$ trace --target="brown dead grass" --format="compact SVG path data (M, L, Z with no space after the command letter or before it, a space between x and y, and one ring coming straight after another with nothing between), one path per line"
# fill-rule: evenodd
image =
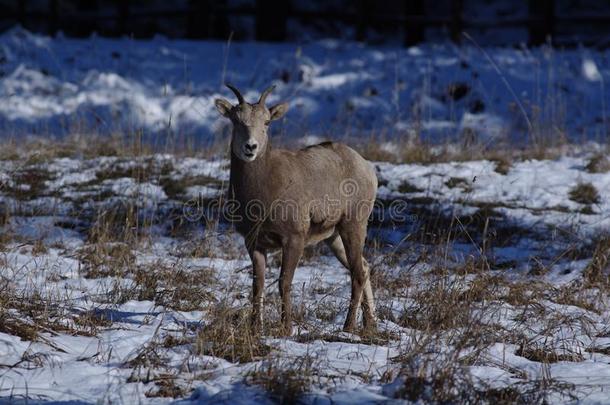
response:
M610 171L610 157L605 153L596 154L590 158L585 167L586 170L590 173L605 173Z
M154 384L154 388L151 388L144 393L147 398L156 398L160 397L165 398L185 398L191 390L186 388L178 383L176 376L168 373L163 373L153 379Z
M576 353L557 353L555 350L543 347L533 345L531 346L526 346L522 345L517 350L515 354L529 360L545 364L561 362L562 361L578 362L584 360L583 356Z
M104 318L100 313L92 312L72 311L56 294L50 294L43 296L39 291L19 291L7 280L3 278L0 287L0 332L20 337L22 340L31 342L44 340L40 335L44 333L48 334L63 333L71 335L93 336L103 329L111 325L110 321Z
M168 265L161 262L157 262L150 265L137 267L134 276L139 301L148 300L153 301L158 305L178 311L189 311L202 310L209 306L214 298L212 291L218 287L218 282L212 269L207 268L195 269L185 269L178 263Z
M266 361L264 365L256 369L247 375L246 382L250 385L259 386L271 395L272 399L279 404L292 404L299 403L300 398L307 392L311 390L314 371L313 368L313 358L309 356L303 356L291 360L289 364L282 364L281 359L271 359Z
M599 203L600 199L599 193L596 187L591 183L580 183L575 186L569 191L569 198L573 201L582 204L590 205Z
M520 346L515 354L546 364L558 361L581 361L578 354L562 353L559 347L540 347L524 337L524 329L534 324L539 326L538 338L564 325L569 329L586 324L587 320L571 318L548 308L545 301L574 306L593 312L600 311L589 289L604 287L608 282L606 273L610 243L601 238L585 273L583 285L555 288L542 282L510 282L490 272L494 265L484 256L487 247L510 244L515 234L523 235L524 229L495 226L505 219L493 206L483 205L475 214L458 218L444 216L430 207L431 200L411 201L423 221L411 240L417 242L418 258L408 257L408 249L390 252L380 249L379 271L372 274L381 316L413 331L414 343L404 348L394 362L400 365L405 382L397 397L413 400L449 403L489 401L523 402L539 400L558 385L550 383L535 394L533 389L483 389L470 380L465 371L468 365L481 364L485 350L495 342L510 342ZM214 256L219 242L212 233L176 251L171 264L160 261L144 265L136 263L136 252L145 245L147 229L154 221L145 217L135 204L104 207L85 215L92 224L87 233L87 244L78 252L83 276L91 278L114 277L133 281L133 287L119 287L107 292L107 301L117 304L128 299L149 300L169 309L180 311L203 310L206 321L194 338L168 337L143 348L127 365L139 370L130 380L155 383L146 396L183 397L188 391L174 374L158 372L168 361L162 350L192 343L195 354L215 356L237 363L265 360L267 365L248 376L248 382L262 387L280 402L293 403L310 389L317 372L308 358L299 359L290 367L272 361L273 351L250 326L250 305L242 291L224 291L211 270L204 268L187 268L181 265L180 258ZM0 330L30 340L38 340L40 331L53 330L94 335L113 325L103 312L66 313L57 302L34 295L25 297L7 293L0 296ZM169 175L170 167L152 168L145 165L136 169L99 172L100 179L129 176L145 182L158 176L168 195L179 197L190 184L218 183L207 178L192 178L173 184ZM323 323L334 322L345 311L341 307L323 302L308 308L301 307L295 302L295 320L303 324L308 311ZM450 250L448 244L457 240L481 242L482 255L464 260L460 265L446 265ZM449 150L438 154L422 144L404 149L404 161L427 163L444 159L459 160L460 156ZM490 321L501 305L515 311L515 329L509 331ZM493 159L498 172L505 174L510 170L512 157L501 158L490 153L475 150L461 156ZM427 263L433 268L422 276L404 272L397 277L386 269ZM61 149L31 159L43 161L51 156L83 152L74 147ZM25 174L35 192L41 192L45 177ZM95 153L145 153L147 148L135 144L130 151L108 149ZM407 303L399 314L389 303L397 297ZM397 338L389 335L384 340L363 337L362 343L386 343ZM467 187L467 180L455 178L450 180L452 187ZM333 340L338 337L312 334L301 338ZM33 249L42 254L47 248L41 240ZM405 183L403 193L422 191ZM371 146L368 153L381 155L382 149ZM278 326L271 323L265 332L272 335ZM549 266L541 265L541 272L547 271ZM71 319L73 325L58 321Z
M249 362L262 359L270 353L270 348L261 340L261 336L250 328L250 307L233 307L221 302L211 306L207 309L206 324L200 330L195 343L195 350L197 354L219 357L232 362Z
M18 200L23 201L30 200L48 195L48 194L45 182L52 179L52 175L48 170L43 167L35 166L27 166L17 170L11 174L13 184L11 187L7 184L2 187L2 191Z
M120 242L98 242L86 245L78 251L78 257L82 264L80 271L85 278L96 278L124 276L135 269L135 254L132 248L129 244Z
M597 242L591 260L583 272L585 282L587 287L601 287L606 289L610 284L610 236L606 235L602 235Z
M33 136L4 139L0 147L0 160L20 160L30 164L44 163L59 158L84 158L88 159L103 156L123 157L128 158L150 155L156 152L170 153L176 156L184 157L189 156L210 157L219 156L226 153L228 142L226 137L219 136L202 144L196 144L190 139L170 144L166 142L147 141L141 131L122 133L117 132L111 135L100 135L93 132L83 131L76 134L58 138L42 136Z

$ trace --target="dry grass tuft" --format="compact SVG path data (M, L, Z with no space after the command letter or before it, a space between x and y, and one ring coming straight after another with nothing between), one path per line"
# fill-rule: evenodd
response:
M473 401L477 396L477 391L475 383L471 380L465 371L454 367L434 372L431 376L427 377L417 376L403 370L403 376L404 382L401 386L394 394L395 398L401 398L412 402L437 403L467 403Z
M411 340L394 360L401 365L400 377L403 381L393 395L413 402L422 401L426 403L524 403L544 401L552 394L573 398L573 387L553 380L531 380L509 387L499 389L486 386L482 381L474 380L466 367L478 364L485 358L488 348L496 342L507 342L519 345L516 355L545 364L561 361L583 361L583 354L569 350L569 341L554 341L549 337L559 330L592 330L590 321L579 315L570 316L557 309L545 306L544 302L554 290L546 284L525 282L521 283L510 282L496 275L492 276L481 270L472 272L469 265L469 269L433 270L423 276L424 284L407 289L410 305L406 306L397 323L413 330ZM515 326L509 330L494 322L498 311L506 311L507 304L513 307ZM390 297L403 296L404 292L387 291ZM525 378L519 371L510 369L521 378Z
M171 374L163 373L153 379L155 386L144 393L147 398L156 398L160 397L165 398L185 398L191 390L184 387L178 384L177 377Z
M457 275L458 271L437 270L429 275L429 282L425 288L413 291L410 297L413 304L405 308L398 322L401 326L425 332L431 336L441 334L450 330L461 330L459 338L464 340L459 344L471 345L476 342L481 343L494 338L496 331L487 327L481 320L481 308L493 310L491 303L499 294L500 286L498 279L485 274L481 274L473 279L468 275L473 271L469 269L463 271L463 275Z
M152 218L145 216L143 211L136 205L135 201L125 200L97 209L92 220L92 225L88 235L88 243L101 243L111 241L115 241L135 245L139 238L152 224Z
M605 173L610 171L610 158L605 154L596 154L590 158L585 167L586 171L590 173Z
M557 353L554 349L537 345L521 345L514 354L523 357L529 360L545 364L556 363L562 361L576 362L585 360L579 353Z
M291 404L298 403L300 399L303 395L311 390L314 370L312 365L313 359L307 355L290 360L290 364L284 364L279 360L268 360L265 365L248 374L246 378L246 382L251 385L255 385L260 387L270 394L273 400L279 404Z
M85 246L78 251L78 259L82 262L81 273L86 278L96 278L125 276L135 268L136 256L129 244L120 242L97 242Z
M575 186L569 191L569 198L573 201L582 204L590 205L591 204L597 204L600 200L600 196L598 191L593 184L589 183L580 183Z
M163 187L164 191L169 198L176 199L185 199L185 193L188 187L197 186L206 186L220 189L222 186L222 182L214 177L204 175L192 176L185 176L177 178L167 175L163 175L159 180L160 185Z
M52 295L43 296L39 291L35 290L26 292L17 290L10 281L3 277L0 280L0 332L20 337L23 341L36 341L41 340L41 333L67 333L77 335L90 335L89 331L85 330L77 323L76 318L64 304L59 297Z
M202 310L213 300L214 296L211 291L218 283L212 270L207 268L187 270L176 264L168 265L159 262L146 266L138 266L134 275L139 301L148 300L153 301L157 304L176 311L189 311Z
M243 253L241 243L235 236L234 230L230 229L218 231L219 227L217 223L210 223L206 224L202 234L200 231L201 224L190 222L182 216L170 218L173 221L179 221L183 218L185 222L177 223L173 222L169 231L172 236L180 239L180 243L175 250L174 254L179 257L184 258L200 258L205 257L212 258L235 259L239 258Z
M200 329L195 345L196 353L200 355L208 355L222 358L229 361L242 363L259 360L270 354L271 349L263 343L259 334L252 330L250 323L250 310L249 306L237 308L228 306L222 302L209 308L207 317L209 321Z
M4 191L16 199L22 201L27 201L47 195L47 188L45 182L52 179L52 175L49 171L42 167L32 166L28 166L16 171L12 173L12 185L5 184L2 191Z
M76 314L73 319L75 326L84 334L91 336L96 336L99 332L112 326L112 321L108 317L106 313L102 311L90 310L92 311L86 311Z
M499 156L491 159L491 160L495 162L495 166L494 171L498 173L506 176L512 167L512 162L507 158L503 156Z
M583 275L587 287L593 287L608 286L610 283L610 236L601 236L597 243L591 260L585 269Z
M100 136L96 134L85 135L81 134L67 136L60 139L44 137L30 137L21 141L8 140L3 145L2 159L14 157L24 160L30 164L44 163L54 159L67 157L74 158L93 158L101 156L135 156L145 154L149 154L153 152L152 146L142 141L142 135L135 133L127 136L118 134L107 136Z
M397 189L400 193L414 193L421 192L424 190L416 186L405 180L405 181L401 182Z
M446 186L450 188L460 187L461 188L466 192L470 191L472 188L468 180L462 177L450 177L445 183Z
M7 206L0 202L0 252L6 250L6 245L10 243L14 238L10 225L11 218L11 214ZM2 260L0 257L0 267L2 264Z
M567 400L575 401L577 397L571 393L574 387L570 384L547 379L519 382L503 388L493 388L488 386L480 381L474 381L464 370L454 368L440 371L427 378L419 376L409 376L403 377L404 383L395 393L395 397L419 403L448 404L518 404L549 403L550 398L562 397Z
M0 306L0 332L19 337L24 341L36 341L38 337L39 328L34 325L29 323L10 313L10 309L2 306Z

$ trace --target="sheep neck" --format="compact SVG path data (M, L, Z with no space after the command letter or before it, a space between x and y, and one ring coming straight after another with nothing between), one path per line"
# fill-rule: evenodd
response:
M263 193L265 183L269 181L268 176L267 164L271 148L268 141L266 147L257 157L253 162L246 162L237 157L233 152L231 147L230 179L231 193L233 193L234 197L240 200L244 199L249 200L256 198L259 194Z

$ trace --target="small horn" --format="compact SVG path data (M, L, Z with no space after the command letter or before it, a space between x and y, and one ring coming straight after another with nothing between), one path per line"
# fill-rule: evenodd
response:
M226 83L225 85L235 94L239 102L239 104L244 104L245 102L244 98L236 87L235 88L232 84Z
M277 86L273 85L269 87L262 93L258 102L259 105L264 105L267 97L275 88Z

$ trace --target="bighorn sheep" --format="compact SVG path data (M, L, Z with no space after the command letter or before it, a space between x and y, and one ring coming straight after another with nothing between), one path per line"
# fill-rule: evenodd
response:
M233 125L231 152L229 196L235 203L234 220L238 231L244 238L253 266L253 304L252 321L256 330L262 326L262 311L267 250L282 248L279 290L282 301L281 313L284 332L291 335L291 310L290 293L293 276L305 246L325 241L338 260L351 272L351 300L343 330L354 331L359 308L364 295L363 325L367 329L374 329L376 325L374 303L369 274L369 265L363 257L368 218L372 210L377 190L377 179L373 166L351 148L341 143L326 142L296 151L271 148L267 132L270 122L281 118L289 108L286 102L267 108L264 101L275 86L266 89L255 104L248 103L236 88L227 84L239 101L236 106L224 99L215 99L215 105L221 115L230 119Z

